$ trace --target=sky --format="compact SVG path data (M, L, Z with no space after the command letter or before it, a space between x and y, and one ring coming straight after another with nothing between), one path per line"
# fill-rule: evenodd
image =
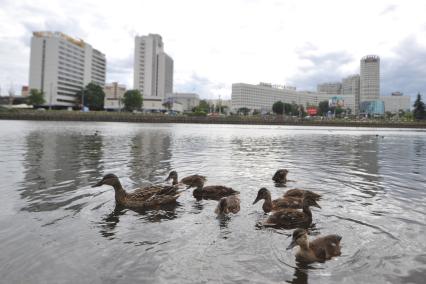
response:
M117 81L133 89L134 36L155 33L162 35L165 51L174 59L174 92L194 92L207 99L231 99L232 83L241 82L255 84L262 82L294 86L299 90L315 91L318 83L336 81L353 74L359 74L360 58L370 54L379 55L381 60L381 95L388 95L395 90L414 97L419 93L426 94L426 1L339 0L334 1L300 0L192 0L112 1L0 0L0 86L2 95L6 95L12 87L19 94L22 85L28 85L31 35L33 31L60 31L73 37L80 38L105 54L107 59L107 82Z

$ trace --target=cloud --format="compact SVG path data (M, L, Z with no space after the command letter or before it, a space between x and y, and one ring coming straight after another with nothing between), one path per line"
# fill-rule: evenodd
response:
M218 99L220 95L222 99L230 99L230 94L228 90L230 86L224 83L217 82L213 82L207 78L199 75L194 72L188 79L180 80L174 84L175 92L183 92L196 93L203 99Z

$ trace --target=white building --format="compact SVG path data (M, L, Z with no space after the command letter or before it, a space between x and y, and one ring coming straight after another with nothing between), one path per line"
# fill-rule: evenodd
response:
M93 82L101 86L105 85L106 65L106 60L105 55L82 40L75 39L60 32L34 32L31 41L29 85L29 89L37 89L43 92L45 97L45 105L57 106L62 107L75 105L77 100L76 93L89 83Z
M380 100L384 102L385 110L385 112L389 112L396 113L400 110L409 111L411 106L411 103L410 96L404 96L401 94L397 94L399 95L384 96L380 96Z
M325 83L322 83L317 85L317 92L321 93L332 94L336 95L342 93L342 83L338 82L329 82Z
M177 102L181 104L183 112L191 112L193 108L198 106L200 101L198 94L194 93L175 93L170 97L169 97L173 102Z
M104 103L104 108L107 110L121 110L124 106L122 102L122 100L126 91L126 86L121 84L116 83L118 82L114 82L112 83L106 84L103 89L105 94Z
M356 75L352 75L342 79L342 94L345 95L354 95L354 100L355 98L354 105L354 113L357 114L359 113L360 95L360 77L357 73Z
M240 108L245 107L251 110L256 110L270 112L272 111L272 106L275 102L280 101L284 103L294 103L305 107L310 106L318 106L321 101L327 101L337 96L342 101L344 101L344 108L350 108L353 113L355 109L355 98L353 94L337 95L321 93L301 91L298 91L293 87L275 86L271 84L264 84L254 85L242 83L236 83L232 85L232 93L231 97L232 105L232 110L236 111Z
M373 55L369 55L361 58L360 75L360 104L364 101L370 101L379 100L380 92L380 60L379 56Z
M144 106L155 107L163 102L165 98L171 96L173 91L173 59L165 53L162 38L159 34L150 34L147 36L135 36L135 42L134 65L134 89L138 89L142 93L144 100Z

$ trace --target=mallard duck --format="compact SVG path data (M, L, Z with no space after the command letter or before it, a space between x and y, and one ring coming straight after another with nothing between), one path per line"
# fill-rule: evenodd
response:
M199 178L193 178L191 182L188 186L187 188L195 187L194 191L193 192L193 196L196 198L217 199L226 196L232 195L239 194L239 192L229 187L218 185L204 186L204 181L205 179L201 177L197 177Z
M104 185L109 185L113 187L115 191L115 199L117 204L123 206L132 208L151 207L160 205L164 204L168 204L176 201L180 193L177 187L173 186L151 186L144 188L138 189L131 193L126 192L123 188L117 176L113 174L107 174L96 184L91 187L98 187Z
M208 179L204 176L199 175L195 174L196 175L192 175L182 178L180 182L181 183L189 186L189 185L193 183L194 179L198 179L199 178L204 180L204 182ZM171 179L172 179L172 184L175 185L179 184L178 179L178 175L176 171L171 171L165 181L167 182L168 181Z
M282 209L278 211L274 211L269 217L263 225L268 226L280 226L290 228L294 228L300 226L309 226L312 222L312 213L309 207L313 206L321 208L314 199L310 198L311 197L307 197L302 200L302 211L295 209Z
M296 189L291 189L285 192L283 196L284 197L288 197L303 198L303 196L309 196L316 200L317 201L321 199L321 195L308 190L299 189L295 188Z
M338 256L341 255L341 249L340 242L342 238L341 236L333 234L318 238L310 242L308 239L306 230L299 228L293 232L293 236L291 244L286 249L291 249L298 245L300 248L296 254L296 260L302 262L308 263L317 262L323 262L326 260L330 259L334 256Z
M223 197L219 200L218 204L215 210L215 213L219 215L223 214L232 213L238 213L240 210L240 200L238 195L230 195L232 196Z
M287 182L287 178L286 178L289 171L290 170L284 169L280 169L278 170L277 170L272 178L272 180L276 182L277 183L282 184Z
M272 200L271 198L271 194L269 190L265 188L261 188L258 192L257 196L253 203L254 204L256 204L259 200L263 199L265 200L262 206L262 208L266 214L272 211L275 211L287 208L293 208L298 209L302 208L302 198L294 197L288 196L290 197L283 197Z

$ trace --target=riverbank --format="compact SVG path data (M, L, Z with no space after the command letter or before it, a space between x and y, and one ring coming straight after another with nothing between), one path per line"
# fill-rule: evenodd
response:
M108 122L124 122L147 123L184 123L219 124L243 124L266 125L294 125L317 126L353 127L396 128L426 128L426 121L420 122L392 121L378 120L353 121L351 120L302 120L290 118L273 116L237 116L215 117L204 117L186 116L182 115L178 116L170 116L159 114L150 114L119 112L92 112L64 111L45 111L23 110L17 111L4 111L0 112L0 119L5 120L30 120L53 121L85 121Z

